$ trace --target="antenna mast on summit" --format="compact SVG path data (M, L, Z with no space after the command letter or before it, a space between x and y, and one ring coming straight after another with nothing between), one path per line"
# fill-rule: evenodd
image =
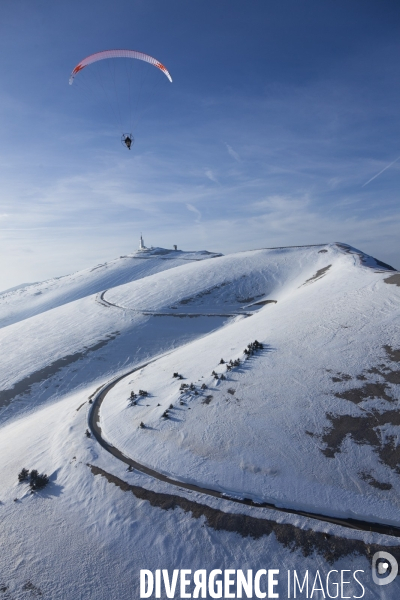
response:
M139 250L143 250L146 249L142 235L142 234L141 232L140 239Z

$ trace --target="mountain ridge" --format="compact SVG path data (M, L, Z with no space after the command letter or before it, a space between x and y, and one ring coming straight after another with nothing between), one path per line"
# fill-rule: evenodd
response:
M3 305L4 310L14 311L14 322L0 328L0 342L3 352L0 368L0 464L2 527L0 552L4 585L18 600L34 589L49 597L92 599L96 581L96 599L131 598L138 585L139 569L160 569L159 552L163 551L163 568L212 568L237 564L264 569L266 556L273 556L288 569L330 569L333 564L370 572L370 548L398 547L397 537L342 527L334 519L348 518L399 526L400 457L398 446L400 387L400 292L397 272L349 245L330 244L296 248L262 249L175 264L161 254L136 262L141 265L134 273L127 257L108 269L102 266L74 279L45 303L29 307L32 297L17 291L7 299L23 297L24 302ZM129 458L176 480L209 488L244 501L237 503L187 490L130 469L85 433L96 392L121 377L103 401L97 420L106 441ZM22 467L49 474L49 485L33 494L17 477ZM328 515L331 523L307 518L306 511ZM81 281L88 295L74 298ZM373 584L366 575L364 586L374 596ZM259 506L262 502L274 504L281 510Z

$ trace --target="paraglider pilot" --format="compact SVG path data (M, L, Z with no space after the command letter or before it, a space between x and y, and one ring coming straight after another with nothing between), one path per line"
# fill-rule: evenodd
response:
M131 148L132 140L128 135L126 138L125 136L124 142L127 147L130 151Z

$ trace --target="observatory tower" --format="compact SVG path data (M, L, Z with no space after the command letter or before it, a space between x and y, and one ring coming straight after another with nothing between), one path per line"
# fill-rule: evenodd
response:
M145 250L146 248L145 244L144 246L144 241L141 233L140 239L139 250Z

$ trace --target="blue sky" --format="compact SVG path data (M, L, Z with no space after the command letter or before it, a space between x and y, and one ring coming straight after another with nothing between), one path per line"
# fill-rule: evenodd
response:
M400 268L400 160L372 179L400 156L400 6L398 1L258 0L69 0L65 3L46 0L3 0L0 24L1 72L0 105L0 289L65 274L135 250L141 230L147 245L231 252L253 248L343 241ZM155 93L145 100L131 153L120 144L120 128L103 108L101 96L68 85L69 74L81 58L107 48L128 48L146 52L164 63L173 77L173 85L151 65L145 65L158 80Z

